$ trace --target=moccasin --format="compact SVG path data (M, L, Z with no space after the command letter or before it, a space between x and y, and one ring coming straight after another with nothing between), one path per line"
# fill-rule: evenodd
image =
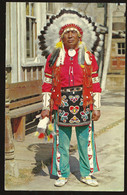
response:
M81 177L80 181L87 184L91 186L98 186L99 185L96 179L97 178L92 178L91 176L87 176L85 177Z
M55 181L54 185L58 187L60 187L66 184L68 180L67 178L61 177Z

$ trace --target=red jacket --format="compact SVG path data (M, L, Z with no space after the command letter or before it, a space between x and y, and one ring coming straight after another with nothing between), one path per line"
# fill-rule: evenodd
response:
M67 87L78 86L83 85L83 73L82 68L78 63L78 49L76 50L76 54L73 58L73 60L70 60L70 58L68 54L67 50L65 50L66 52L64 61L64 65L60 65L60 79L61 87ZM93 54L92 56L92 63L88 66L92 66L92 78L98 77L98 72L97 74L98 68L98 66L95 58ZM52 67L49 67L49 62L51 55L52 54L50 54L47 59L46 65L44 73L45 73L45 77L50 79L51 78L52 80L52 71L53 71ZM52 92L53 83L45 82L44 82L42 86L42 92ZM97 92L101 93L100 83L98 82L94 82L93 81L92 86L93 93ZM54 109L57 109L57 107L58 106L54 105Z

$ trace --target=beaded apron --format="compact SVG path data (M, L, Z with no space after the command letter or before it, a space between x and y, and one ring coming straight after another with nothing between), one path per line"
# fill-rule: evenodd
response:
M58 110L58 117L57 119L58 125L65 126L80 126L89 125L90 121L90 110L89 106L87 106L85 112L83 109L83 101L82 90L78 91L72 90L74 91L62 91L61 94L61 104Z

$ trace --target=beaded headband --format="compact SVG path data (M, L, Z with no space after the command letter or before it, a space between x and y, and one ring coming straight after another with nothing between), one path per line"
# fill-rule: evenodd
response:
M79 26L72 23L73 24L68 24L62 27L61 28L59 32L60 37L62 37L65 32L69 30L75 30L79 33L78 34L80 38L83 34L83 31L82 30Z

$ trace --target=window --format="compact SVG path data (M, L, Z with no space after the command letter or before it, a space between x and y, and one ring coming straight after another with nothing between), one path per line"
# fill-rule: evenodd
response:
M48 3L47 2L46 7L48 13L53 13L54 7L54 3Z
M97 7L99 8L103 8L104 7L104 3L97 3Z
M50 18L54 13L54 3L47 3L46 5L47 17L46 15L47 23Z
M26 57L30 59L31 58L35 58L36 56L35 57L36 51L36 45L35 40L37 37L37 31L36 18L34 16L34 3L26 3Z
M125 53L125 43L117 43L117 47L118 49L117 52L118 50L118 55L124 55Z
M119 5L117 6L121 5L125 5L125 3L116 3L116 5Z

